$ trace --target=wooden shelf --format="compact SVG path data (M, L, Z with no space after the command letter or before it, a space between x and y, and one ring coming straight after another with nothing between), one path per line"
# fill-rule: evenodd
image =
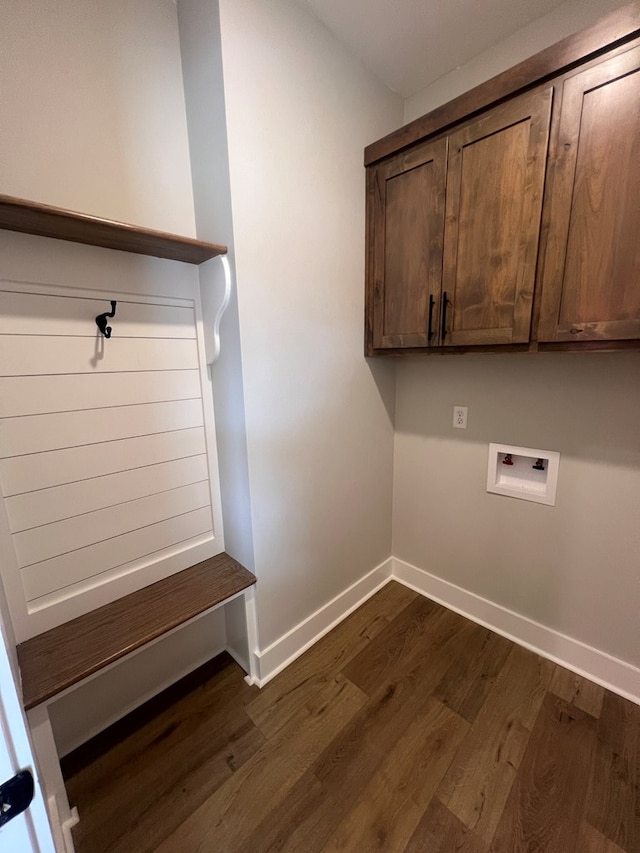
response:
M24 708L28 710L52 698L57 694L164 634L248 588L256 582L256 577L227 554L222 553L28 640L16 646L21 670Z
M134 253L175 260L198 265L211 258L227 252L227 247L89 215L0 194L0 229L21 232Z

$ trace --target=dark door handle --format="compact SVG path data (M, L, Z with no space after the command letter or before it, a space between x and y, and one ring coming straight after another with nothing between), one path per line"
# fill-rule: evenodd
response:
M0 786L0 827L27 809L32 801L34 794L34 781L30 770L24 770Z
M447 292L445 291L442 298L442 311L441 334L441 341L444 342L445 337L447 333L446 322L446 318L448 301Z
M429 296L429 304L428 327L428 343L430 344L434 335L433 328L433 314L435 302L434 296L431 293Z

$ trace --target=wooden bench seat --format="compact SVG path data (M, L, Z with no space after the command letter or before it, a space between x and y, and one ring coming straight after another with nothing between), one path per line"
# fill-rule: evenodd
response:
M222 553L19 644L17 650L22 679L24 708L29 710L164 634L245 590L256 582L256 577L227 554Z

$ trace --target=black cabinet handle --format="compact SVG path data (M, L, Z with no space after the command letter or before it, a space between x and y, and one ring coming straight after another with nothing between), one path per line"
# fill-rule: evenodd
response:
M429 296L429 305L428 328L428 343L431 343L434 334L432 326L433 324L433 314L435 302L434 296L431 293Z
M447 333L446 326L446 318L448 301L447 292L445 291L442 298L442 312L441 335L441 339L443 343Z

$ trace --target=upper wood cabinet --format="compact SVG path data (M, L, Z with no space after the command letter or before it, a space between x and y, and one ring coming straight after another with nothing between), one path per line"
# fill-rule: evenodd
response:
M441 334L442 346L521 343L529 341L552 95L552 88L546 88L517 98L492 110L450 136L447 190Z
M536 349L614 348L640 338L640 2L618 10L586 32L577 34L366 148L367 174L367 286L365 335L367 354L460 350L474 347Z
M442 278L447 140L442 139L435 142L419 145L408 153L397 156L370 174L370 201L373 219L372 252L370 270L373 280L373 338L375 347L426 347L438 341L437 334Z
M528 94L496 108L447 137L422 144L381 164L371 172L369 182L371 307L373 348L398 348L527 342L529 337L552 92L549 88Z
M640 48L635 48L570 77L564 82L558 130L552 154L549 189L549 234L544 266L539 334L539 341L619 340L640 338Z

